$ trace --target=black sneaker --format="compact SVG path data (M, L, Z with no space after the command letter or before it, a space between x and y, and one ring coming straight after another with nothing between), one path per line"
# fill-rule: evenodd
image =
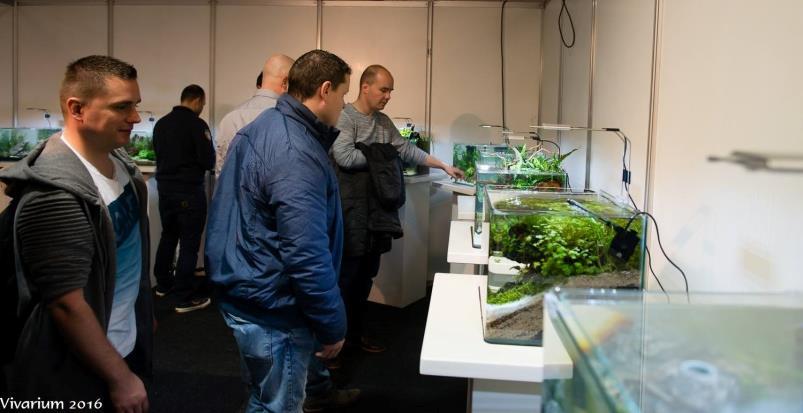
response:
M185 313L205 308L209 306L212 300L208 297L198 297L196 298L191 298L176 305L175 310L178 313Z
M318 412L331 408L340 408L349 406L355 403L358 399L361 392L359 389L332 389L325 397L311 398L309 397L304 400L303 406L303 410L305 413Z
M386 347L374 341L363 336L360 340L360 348L364 351L370 353L381 353L386 351Z
M158 297L164 297L168 295L173 290L173 286L166 286L161 284L157 284L153 289L154 294Z

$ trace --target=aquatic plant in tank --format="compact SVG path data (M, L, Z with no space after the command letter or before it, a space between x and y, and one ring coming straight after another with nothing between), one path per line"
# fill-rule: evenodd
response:
M482 240L482 223L486 221L485 195L485 187L489 185L503 186L516 189L535 189L541 191L553 191L565 189L570 186L568 175L562 167L562 162L576 150L562 154L558 153L551 153L544 150L525 146L511 147L505 152L491 151L481 152L477 165L477 175L475 187L475 223L472 243L475 248L480 248Z
M137 164L144 165L154 165L156 158L152 138L152 133L140 131L132 131L129 143L125 146L125 150Z
M61 130L59 129L14 128L2 128L0 131L0 159L8 161L13 161L22 159L40 143Z
M485 315L485 339L490 342L511 344L540 345L543 327L543 292L556 286L579 288L640 288L642 284L644 236L644 220L631 208L618 202L605 193L562 191L550 192L489 187L487 193L490 215L488 280Z
M474 185L476 182L476 174L477 162L480 158L480 154L484 152L507 153L511 148L505 144L479 144L455 143L453 146L453 160L452 165L464 172L464 179L455 179L455 182L468 185Z

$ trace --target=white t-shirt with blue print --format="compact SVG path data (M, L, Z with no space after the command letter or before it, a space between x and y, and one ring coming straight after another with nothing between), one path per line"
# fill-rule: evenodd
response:
M133 183L123 164L115 158L111 157L115 166L114 179L107 178L70 146L62 135L62 140L71 148L88 170L102 199L109 211L114 228L116 240L116 269L115 288L107 336L113 346L122 357L126 357L134 348L137 333L134 307L138 295L142 264L142 245L139 227L139 208Z

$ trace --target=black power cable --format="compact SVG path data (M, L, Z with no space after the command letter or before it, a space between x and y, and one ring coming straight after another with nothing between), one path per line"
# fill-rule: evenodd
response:
M688 280L684 271L670 258L664 249L663 245L661 240L659 228L656 220L652 214L642 211L640 211L631 217L626 226L625 229L629 229L629 227L632 223L638 216L642 215L646 216L652 220L655 226L656 235L659 247L661 251L669 263L676 268L681 275L684 281L686 295L688 300L689 292Z
M576 33L571 14L566 5L566 0L562 0L562 4L558 20L559 31L562 43L567 48L571 48L575 45L576 37ZM567 44L564 36L563 29L561 22L564 10L569 20L572 36L571 44Z

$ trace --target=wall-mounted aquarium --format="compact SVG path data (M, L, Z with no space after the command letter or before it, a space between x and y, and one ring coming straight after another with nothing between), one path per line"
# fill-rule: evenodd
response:
M55 133L59 132L60 129L13 128L12 128L0 128L0 160L5 161L15 161L23 158L41 142L45 140Z
M156 156L153 146L152 133L143 131L132 131L129 143L125 147L126 151L137 164L142 165L155 165Z
M803 293L695 293L691 294L610 290L568 290L563 288L546 294L547 313L561 343L546 342L545 346L562 345L573 361L572 379L545 381L542 412L557 413L710 413L800 413L803 409Z
M543 294L555 286L583 288L641 288L643 276L644 220L635 210L616 201L610 195L590 192L514 190L489 186L486 190L490 213L489 256L484 326L485 340L493 343L531 345L541 345L543 325Z

